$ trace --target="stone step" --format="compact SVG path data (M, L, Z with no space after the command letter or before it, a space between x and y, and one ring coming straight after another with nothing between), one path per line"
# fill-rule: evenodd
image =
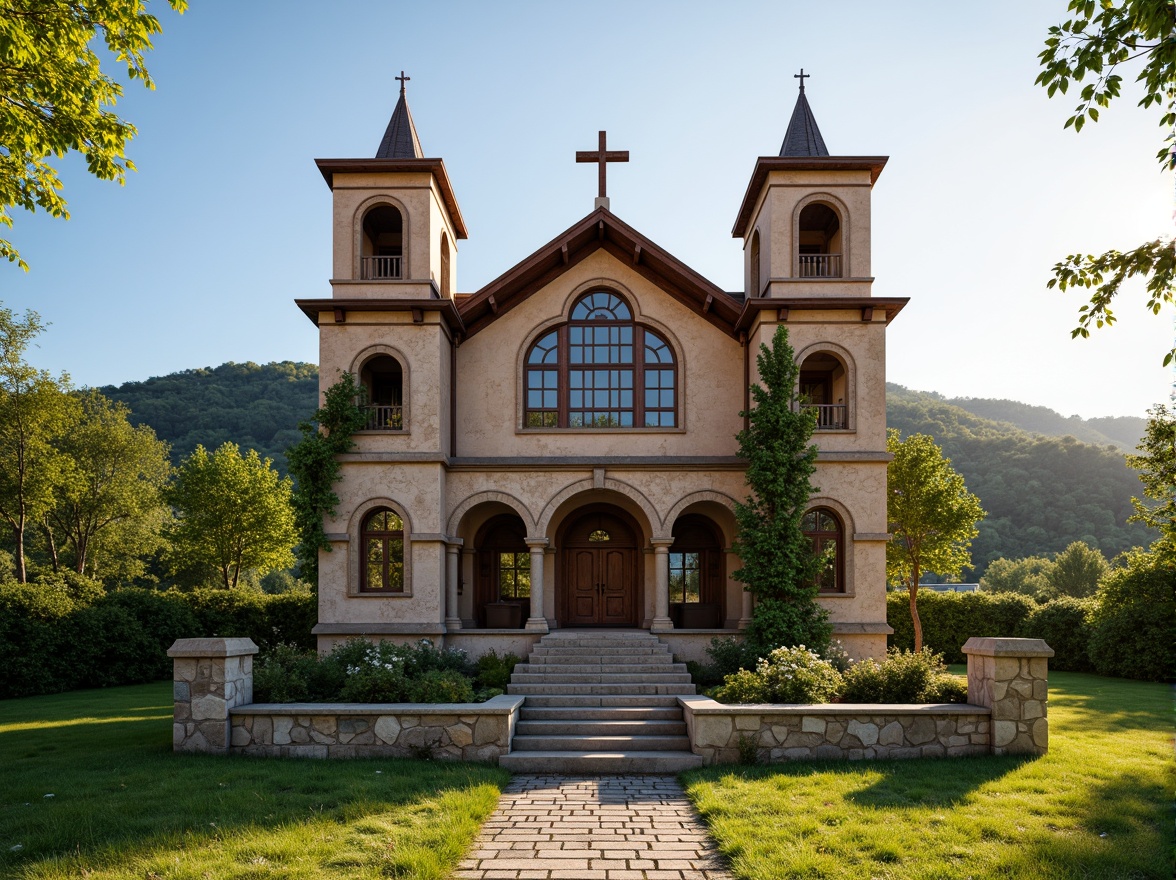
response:
M694 685L687 683L665 683L647 684L629 683L621 684L587 683L578 684L564 683L525 683L508 685L507 693L511 695L560 696L640 696L663 695L694 695L696 690Z
M512 751L690 751L689 738L683 735L673 736L645 735L570 735L545 735L541 736L517 735L512 739Z
M555 630L545 634L541 640L545 642L555 642L567 639L585 638L618 640L616 639L646 641L657 640L657 636L645 630L629 629L625 630L586 628L578 629L563 629Z
M626 674L637 675L660 674L688 674L685 664L671 662L667 660L661 662L644 664L616 663L572 663L556 664L533 661L529 663L520 664L515 667L515 673L534 674L605 674L609 675Z
M633 639L596 638L588 636L562 638L553 640L543 639L535 646L554 649L577 648L607 648L631 650L654 649L668 648L669 647L655 638Z
M563 710L570 708L671 708L681 712L677 697L673 695L594 694L546 694L541 693L527 696L522 712L534 708L559 708Z
M673 660L667 645L660 649L653 647L646 649L640 647L624 648L601 647L597 648L550 648L538 645L532 648L530 658L572 658L592 660L607 658L611 662L650 662L639 658L654 658L658 660Z
M512 752L499 758L499 765L515 773L543 773L572 775L629 774L675 774L702 766L703 760L701 756L681 751L606 751L596 752L574 751L531 751L527 752Z
M521 720L516 723L516 737L521 736L533 737L540 736L663 736L684 737L687 732L685 722L680 720L648 720L644 719L622 720L618 719L598 720L559 718L548 720Z
M604 672L584 673L536 673L515 671L511 678L511 684L539 684L562 685L591 684L623 685L634 684L642 685L657 684L688 684L692 680L688 672L652 672L641 674L635 674Z
M585 653L551 654L532 654L529 659L522 662L534 666L660 666L666 664L676 665L672 654L608 654L600 657Z
M565 724L593 721L666 721L681 722L682 716L681 710L677 703L660 707L642 706L611 706L607 707L595 706L535 706L534 701L542 698L528 697L520 712L520 723L527 721L541 722L554 721Z

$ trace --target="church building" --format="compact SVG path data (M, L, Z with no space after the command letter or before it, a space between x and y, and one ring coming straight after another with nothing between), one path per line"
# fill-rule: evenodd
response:
M778 156L757 158L740 205L732 197L733 236L743 241L744 289L724 291L609 210L605 163L629 158L600 144L575 158L599 163L599 194L593 211L474 292L458 292L458 246L468 232L443 159L426 157L407 105L405 85L375 157L316 160L333 197L333 296L296 302L320 331L320 391L349 371L367 390L367 423L342 461L338 509L324 524L332 550L320 552L318 643L321 651L350 638L433 641L478 655L492 648L525 656L540 635L558 628L643 629L657 634L680 659L702 659L713 636L736 635L750 620L753 599L736 580L734 505L749 495L736 438L756 375L756 354L783 323L797 356L803 405L816 410L819 454L805 529L822 561L819 602L829 613L835 636L853 657L884 655L887 634L885 592L886 494L885 329L908 300L871 296L871 191L887 160L883 156L830 156L805 96L804 80Z

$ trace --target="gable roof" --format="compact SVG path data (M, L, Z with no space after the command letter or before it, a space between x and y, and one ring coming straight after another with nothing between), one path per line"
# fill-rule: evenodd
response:
M470 337L596 251L603 249L684 305L729 335L737 336L736 326L743 304L732 295L722 290L601 206L474 294L457 298L457 307Z

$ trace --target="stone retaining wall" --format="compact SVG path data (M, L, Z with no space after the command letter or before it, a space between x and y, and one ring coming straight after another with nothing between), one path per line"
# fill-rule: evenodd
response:
M745 750L754 745L758 760L765 763L790 760L941 757L986 754L990 751L990 711L980 706L961 704L921 705L828 704L800 706L770 705L725 705L702 696L680 696L678 701L683 707L693 752L702 756L707 763L735 763L741 759L741 739Z
M231 710L231 753L269 756L325 758L388 757L409 757L496 762L499 756L509 753L522 697L502 695L478 704L252 704Z
M737 763L754 747L758 761L773 762L788 760L947 757L981 754L1045 754L1048 749L1048 659L1054 652L1040 639L971 638L962 649L968 656L968 704L928 705L831 704L823 705L726 705L702 696L680 696L693 752L709 763Z

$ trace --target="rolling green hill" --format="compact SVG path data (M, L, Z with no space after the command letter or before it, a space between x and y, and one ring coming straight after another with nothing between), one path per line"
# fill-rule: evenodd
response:
M1142 432L1143 419L1068 419L1047 408L996 400L948 400L939 395L888 384L888 423L905 433L929 433L940 444L989 513L972 548L977 578L991 559L1058 552L1075 540L1084 539L1110 556L1131 546L1151 543L1150 531L1124 521L1131 511L1129 499L1141 489L1134 472L1126 467L1119 447L1133 446L1132 438ZM229 363L213 368L196 369L98 390L130 406L135 423L146 423L172 445L172 459L178 462L199 443L211 449L228 440L272 458L283 473L286 469L285 448L298 439L297 422L308 417L317 406L317 368L314 364L286 362L261 365Z

